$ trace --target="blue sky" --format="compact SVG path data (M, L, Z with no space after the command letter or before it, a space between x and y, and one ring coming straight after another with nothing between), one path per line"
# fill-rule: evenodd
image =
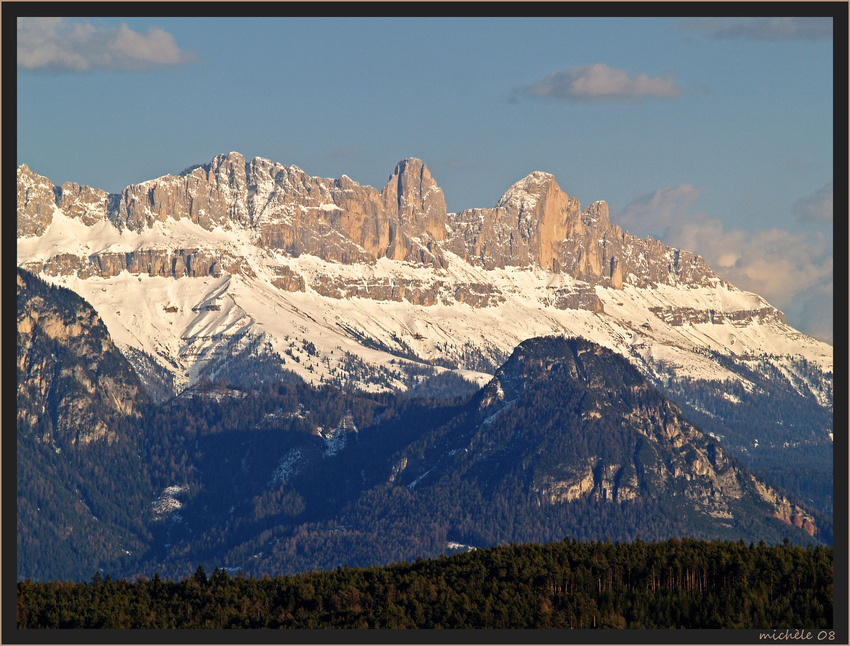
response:
M739 287L759 293L786 313L789 324L832 343L833 261L833 27L831 18L738 19L644 18L89 18L17 20L17 160L57 184L72 181L116 192L131 184L174 172L231 151L298 166L313 176L350 178L381 189L401 158L421 157L444 192L449 210L493 206L509 186L536 169L553 173L562 189L583 203L607 200L613 222L638 235L649 235L704 256L715 271Z

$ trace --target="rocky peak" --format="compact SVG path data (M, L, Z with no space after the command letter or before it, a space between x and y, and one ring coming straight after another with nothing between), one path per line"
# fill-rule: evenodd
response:
M550 185L556 179L550 174L536 170L511 186L502 196L496 206L516 213L535 209L538 202L544 199Z
M24 163L17 170L17 238L33 236L38 237L44 233L52 221L55 208L55 198L54 187L50 180L35 173Z
M455 232L451 250L460 255L487 268L536 264L551 269L558 269L558 247L566 237L582 231L583 227L579 215L579 202L562 191L551 174L535 171L512 186L492 209L470 209L456 215L452 224Z
M582 221L587 227L597 229L605 230L610 226L608 204L604 201L597 201L592 204L582 212Z
M512 453L537 452L535 433L524 420L541 401L552 403L550 414L559 437L573 435L569 451L549 455L549 462L557 467L531 468L533 487L547 503L589 499L618 502L653 497L664 497L686 511L696 510L708 518L725 522L727 527L751 516L753 506L783 522L818 536L814 515L792 503L728 459L724 447L689 422L677 406L657 392L626 359L605 348L581 338L546 337L530 339L520 344L488 385L478 393L475 410L479 436L489 448L499 436Z
M556 375L566 375L567 380L582 383L584 388L596 391L605 396L633 388L641 379L624 358L610 350L582 338L548 337L537 337L523 342L516 347L508 360L497 373L503 384L503 388L508 384L521 384L523 388L550 380Z
M451 251L467 261L488 269L510 266L528 267L534 265L571 275L592 285L621 288L626 281L639 286L719 281L699 256L671 249L651 239L638 239L610 223L606 202L594 202L583 213L578 200L567 195L549 173L535 171L510 187L493 208L473 209L447 215L444 195L421 159L407 158L398 163L383 190L361 185L344 176L334 180L311 177L301 169L258 158L248 161L238 152L215 156L208 164L188 168L176 176L168 175L132 186L115 195L70 183L57 188L24 165L18 169L18 237L43 235L57 209L89 226L105 218L121 229L141 231L158 221L188 219L206 229L234 226L250 230L259 246L295 256L309 254L340 263L372 262L381 257L423 265L447 267L444 251ZM77 263L85 270L91 259L81 257Z
M215 178L219 190L226 191L230 191L237 194L247 190L246 169L247 164L245 158L239 153L235 152L231 152L226 155L219 155L212 160L210 167L210 175Z
M411 236L426 232L437 242L446 238L446 206L443 193L422 161L415 158L408 158L398 163L381 194L391 217L395 215L401 225L405 226Z
M109 199L109 195L106 191L70 182L66 182L60 187L54 190L56 198L56 206L69 216L79 220L87 226L91 226L107 218Z

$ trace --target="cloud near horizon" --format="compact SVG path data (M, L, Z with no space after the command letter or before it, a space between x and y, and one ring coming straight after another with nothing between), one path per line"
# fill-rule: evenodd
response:
M17 68L31 71L37 70L66 73L99 71L143 71L186 64L198 60L195 53L182 51L177 45L172 34L152 25L144 35L134 31L122 23L118 28L107 28L95 27L87 21L71 21L66 18L28 18L17 19Z
M647 97L666 98L679 98L682 94L682 90L675 82L675 74L671 72L662 77L638 73L630 76L626 71L610 67L603 62L592 65L575 67L562 71L553 72L543 79L526 86L520 86L513 89L511 100L515 100L520 95L535 97L548 97L571 102L587 102L616 101L637 102Z
M612 221L635 235L654 235L667 245L691 251L703 257L717 274L740 289L756 293L786 314L791 325L810 335L829 343L833 342L832 310L833 294L833 262L832 239L818 232L793 233L776 227L752 233L737 229L726 230L722 222L693 209L702 191L688 184L658 190L638 196L620 212L612 217Z

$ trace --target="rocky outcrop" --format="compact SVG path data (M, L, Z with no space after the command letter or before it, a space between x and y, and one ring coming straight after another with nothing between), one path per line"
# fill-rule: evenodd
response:
M752 483L760 498L772 506L771 515L785 523L802 529L814 537L817 531L813 516L798 506L792 503L784 496L780 494L764 483L751 476Z
M573 398L580 412L579 433L592 447L591 438L612 436L612 428L625 428L630 439L616 451L566 453L562 462L547 460L547 468L536 470L532 487L540 504L558 504L588 499L614 503L665 496L680 496L679 503L715 519L732 520L750 513L748 505L756 504L765 514L805 530L813 537L817 532L814 516L782 496L737 465L718 442L690 423L679 408L658 394L645 380L635 378L632 367L620 363L610 351L582 340L547 338L523 342L480 394L478 417L482 436L500 415L510 409L515 419L525 419L514 410L528 408L530 403L556 397ZM520 431L510 444L510 451L518 451L526 435ZM576 390L585 393L581 399L575 395ZM535 463L529 460L524 469Z
M536 265L572 276L593 285L601 285L621 289L624 283L645 287L651 284L703 284L711 280L719 280L702 259L688 252L673 249L651 238L639 239L611 224L606 202L595 202L582 212L579 202L562 191L551 174L535 172L513 185L492 209L469 209L449 218L452 234L443 246L464 259L487 269L499 267Z
M70 217L81 221L85 226L92 226L106 218L109 211L110 195L105 191L69 182L65 182L60 188L54 190L57 207Z
M142 231L160 221L186 219L205 229L240 227L251 231L260 247L294 256L310 254L335 263L372 263L380 257L438 268L446 268L446 250L484 269L537 266L568 274L590 284L620 288L625 284L701 284L717 278L702 259L690 253L672 249L651 238L638 239L610 223L606 203L595 202L582 212L579 202L562 191L552 175L535 171L509 188L493 208L470 209L447 215L444 195L421 160L410 158L400 162L381 191L361 185L346 176L333 180L309 176L296 166L285 166L258 157L248 161L238 153L217 156L209 164L192 167L175 176L169 175L129 187L118 195L66 182L60 189L22 165L18 170L18 237L39 236L46 230L56 209L88 226L107 219L121 230ZM156 263L168 263L163 251L161 260L152 259L154 275L214 275L228 269L221 262L215 267L197 257L195 270L181 260L170 271ZM102 257L84 275L107 275L124 261L130 272L133 258ZM71 271L68 258L44 264L45 271Z
M41 270L47 275L54 276L76 274L84 269L87 264L86 259L75 254L67 253L58 253L50 258L46 263L44 263Z
M52 183L46 178L33 173L25 163L17 169L17 238L35 236L40 236L45 232L52 221L54 212L56 208L56 197Z
M311 177L295 166L286 167L258 157L247 162L238 152L216 157L210 164L188 169L178 176L168 176L126 188L115 203L109 217L120 227L138 231L168 218L189 220L208 230L217 227L240 226L255 230L261 246L293 255L311 254L327 260L346 263L371 262L381 257L442 266L441 254L434 244L445 236L445 200L421 160L408 160L400 163L383 191L360 185L345 176L335 180Z
M272 284L279 289L290 292L305 291L305 280L302 276L287 266L273 268L276 275L272 280Z
M60 253L51 257L45 262L38 261L25 264L24 268L37 274L42 273L52 276L62 276L75 275L81 278L116 276L124 270L134 274L179 278L184 277L220 276L222 272L250 274L250 269L244 265L244 259L231 256L215 254L209 250L189 249L146 249L129 252L103 252L86 257L70 253Z
M408 302L415 305L434 305L440 300L440 283L425 284L403 279L397 280L386 278L356 279L348 280L320 275L310 284L311 288L321 295L337 299L362 298L383 301Z
M559 309L604 310L595 287L670 285L705 286L723 283L701 258L689 252L671 248L652 238L639 239L610 223L607 203L599 201L582 210L578 200L567 195L550 174L535 171L509 188L494 207L448 214L443 194L423 162L412 157L399 162L382 190L360 185L346 176L333 180L309 176L296 166L285 166L260 158L248 160L236 152L218 156L209 163L126 188L122 193L111 195L99 190L68 183L58 188L23 165L18 170L18 238L42 235L57 212L90 227L106 219L119 229L140 232L168 219L190 221L205 229L242 229L263 250L292 257L308 254L334 263L372 265L381 257L439 271L448 268L448 251L482 269L539 267L574 277L580 282L548 291L544 305ZM147 244L129 252L106 247L87 256L58 248L53 256L25 261L27 269L50 276L109 277L123 272L177 278L243 274L255 277L255 270L245 257L207 243L207 248L152 248ZM497 289L482 282L443 288L431 281L381 279L366 285L362 281L322 276L309 281L286 270L270 279L274 286L285 291L312 290L335 299L356 297L429 305L452 302L487 308L505 301ZM782 313L766 305L762 308L744 311L697 310L692 308L656 307L651 311L667 324L785 322Z
M381 194L389 225L387 247L381 255L394 260L408 261L438 267L446 267L446 262L437 243L445 240L447 232L446 221L447 217L445 200L442 192L421 160L410 158L398 163Z
M569 197L560 190L552 175L536 171L512 186L493 209L471 209L460 212L450 220L452 235L447 242L447 249L468 261L488 269L510 266L529 266L533 264L557 270L558 247L567 235L573 235L582 228L578 201Z
M90 306L68 290L48 286L29 273L18 268L17 281L17 358L18 380L17 412L19 428L59 450L73 445L82 446L100 442L111 444L121 440L126 428L124 419L140 416L146 397L133 370L112 342L104 325Z
M370 278L345 279L323 275L319 275L308 285L320 295L337 299L360 298L383 301L406 302L416 305L430 306L439 303L463 303L476 308L494 306L505 301L504 295L497 289L491 285L483 283L445 283L439 280L430 282L401 278L374 277Z
M703 323L719 324L728 321L736 325L747 325L756 322L761 323L776 322L786 324L786 319L782 312L771 307L742 310L726 311L710 309L706 310L700 310L692 308L676 307L666 307L650 307L649 310L668 325L677 326Z
M577 500L591 493L595 486L593 469L590 465L585 465L584 469L579 469L565 477L556 478L548 475L542 477L539 482L532 484L531 491L539 495L542 503L553 505Z
M554 289L549 293L547 303L555 308L563 310L570 309L580 309L599 313L603 311L603 305L592 286L579 284L574 286Z
M344 175L336 180L311 177L295 166L286 167L258 157L249 162L237 152L215 157L210 164L190 168L177 176L169 175L128 187L115 196L93 188L67 183L59 189L24 166L18 169L18 237L39 236L45 231L57 209L89 226L107 218L121 230L141 231L169 218L176 220L187 219L205 229L236 226L252 229L261 246L294 255L311 254L327 260L346 263L371 262L382 257L440 267L447 265L438 244L446 237L446 209L444 196L422 161L410 158L399 163L382 191L360 185Z

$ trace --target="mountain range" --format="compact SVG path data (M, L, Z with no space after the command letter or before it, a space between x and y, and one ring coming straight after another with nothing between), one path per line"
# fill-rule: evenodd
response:
M277 355L289 369L311 383L333 379L335 370L352 355L386 376L382 389L406 389L422 366L468 371L483 384L521 340L558 331L583 336L621 353L657 380L685 378L745 382L735 371L717 365L710 353L719 353L751 366L765 360L780 369L795 389L829 407L829 381L809 378L785 358L793 355L823 374L831 373L832 347L789 328L782 313L754 294L744 292L721 280L699 256L631 235L609 221L607 204L597 201L584 210L561 190L552 175L536 171L511 187L493 208L446 213L444 196L421 160L400 161L381 192L345 177L333 180L311 177L298 168L231 153L179 173L131 186L118 195L70 183L58 187L22 165L18 170L17 264L84 296L99 312L119 346L145 352L148 360L174 376L173 394L204 376L215 379L227 363L251 344ZM312 360L302 349L303 340L317 348Z
M242 404L273 382L296 390L303 403L329 387L369 413L300 423L309 440L249 454L275 463L266 481L280 485L277 502L309 516L309 496L285 489L313 458L335 461L335 474L379 421L423 394L471 397L462 413L432 402L425 422L408 420L386 444L401 452L389 467L388 494L403 509L405 497L436 477L425 499L444 499L457 483L480 502L487 487L534 497L516 508L562 504L582 497L620 506L661 485L645 474L646 450L667 465L663 496L677 488L718 529L731 518L753 518L752 505L778 505L769 513L812 535L832 513L832 348L789 327L782 314L757 295L742 291L717 276L699 256L629 234L610 222L606 203L597 201L583 210L547 173L535 172L511 186L493 207L447 213L443 194L422 161L410 158L399 163L381 191L349 179L312 178L298 168L231 153L185 171L131 186L116 194L70 183L56 186L24 165L18 169L17 264L29 272L79 295L131 369L110 387L91 364L97 352L75 359L74 368L21 363L21 344L43 319L22 314L19 290L19 445L22 428L38 428L33 446L57 455L54 437L74 437L75 456L94 446L123 446L107 413L93 411L85 429L62 430L68 418L47 394L63 377L75 380L73 401L94 401L92 411L119 410L122 421L139 416L160 431L127 430L150 459L178 461L148 469L149 485L128 485L141 502L145 487L156 487L160 525L138 524L134 541L147 546L183 499L213 494L210 483L193 492L189 466L204 472L194 449L169 436L156 410L184 411L216 397ZM618 430L619 449L583 447L559 465L540 469L530 467L549 439L536 444L503 420L536 414L506 377L518 368L541 405L557 394L546 389L549 375L572 374L570 388L584 393L551 432L563 434L602 418L637 415L583 391L597 379L576 358L590 352L604 373L636 369L647 389L675 400L677 413L640 411L654 420ZM426 551L465 541L486 543L525 535L498 528L471 530L479 519L434 529ZM590 344L581 352L534 341L555 354L541 379L539 348L532 367L515 368L530 339L555 336ZM278 405L250 428L281 430L316 409ZM433 435L451 444L453 467L415 443ZM491 442L507 455L517 441L522 468L486 460ZM359 476L354 461L347 485L368 498L369 474ZM694 445L685 464L666 452L684 437ZM221 433L197 431L196 442L221 442ZM684 474L707 479L705 487L682 486ZM748 475L729 475L727 460L734 460ZM225 428L194 412L193 424ZM245 488L271 509L255 482ZM482 440L486 429L499 429L500 440ZM329 535L357 543L337 526ZM232 450L216 444L210 454L225 456ZM776 492L768 482L782 486L797 503ZM73 315L61 328L73 338ZM654 437L658 422L672 437ZM186 525L210 533L197 518ZM210 390L210 382L229 383L222 391ZM229 487L247 476L232 471ZM530 511L523 525L541 524ZM418 427L419 440L401 431Z

